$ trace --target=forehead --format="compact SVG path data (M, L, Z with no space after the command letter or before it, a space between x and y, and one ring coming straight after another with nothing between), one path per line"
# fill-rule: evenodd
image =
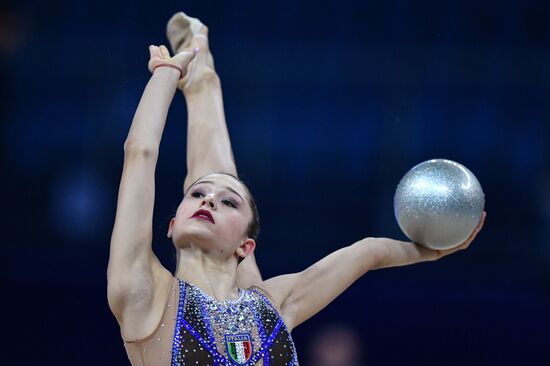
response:
M204 176L197 180L192 186L193 187L199 184L208 182L208 185L212 185L218 188L229 188L233 190L239 194L243 199L246 197L246 191L242 184L238 180L231 176L223 174L214 173L209 175Z

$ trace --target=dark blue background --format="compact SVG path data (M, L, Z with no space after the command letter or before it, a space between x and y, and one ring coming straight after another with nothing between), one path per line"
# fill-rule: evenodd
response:
M474 172L484 188L488 215L484 229L469 250L437 262L368 273L326 309L293 332L306 366L308 342L321 327L334 322L350 324L363 337L364 365L550 365L550 125L549 114L550 64L550 6L545 1L327 1L278 1L160 2L130 1L30 1L1 6L0 116L2 129L3 213L1 276L4 284L2 314L5 349L1 364L92 365L124 365L126 358L116 323L107 306L105 270L123 158L123 145L136 107L147 80L148 44L165 43L165 22L179 9L198 17L210 27L210 43L223 84L227 118L239 171L257 198L263 226L256 254L265 277L301 270L328 253L369 235L405 239L393 217L393 192L402 175L415 164L434 157L460 161ZM170 112L157 169L154 250L170 270L176 265L171 243L165 236L167 222L180 201L185 165L186 114L182 95L177 94Z

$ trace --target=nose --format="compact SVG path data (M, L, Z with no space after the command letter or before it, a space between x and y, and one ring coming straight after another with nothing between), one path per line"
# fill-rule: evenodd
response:
M214 209L216 208L216 204L215 197L213 193L206 195L203 199L201 203L201 207L205 205L206 205L212 209Z

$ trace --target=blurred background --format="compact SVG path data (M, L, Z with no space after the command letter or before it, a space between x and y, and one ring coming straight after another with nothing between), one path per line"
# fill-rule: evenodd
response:
M148 44L165 43L165 22L180 9L199 18L210 27L210 42L223 86L227 118L239 171L258 201L262 225L257 251L258 262L265 277L301 270L336 249L367 236L384 236L405 240L393 216L393 195L398 181L413 165L433 157L459 161L475 173L486 193L487 224L469 250L436 262L370 272L319 314L293 331L303 366L410 365L550 365L550 50L550 4L543 1L292 1L262 2L240 1L47 1L34 0L0 4L0 101L3 214L1 273L3 288L2 314L5 351L0 363L24 365L129 365L116 322L109 310L106 297L106 265L123 159L123 145L136 107L147 80ZM176 263L172 245L165 235L169 219L180 202L185 166L186 112L182 94L176 94L165 130L156 175L157 192L154 221L154 251L171 271Z

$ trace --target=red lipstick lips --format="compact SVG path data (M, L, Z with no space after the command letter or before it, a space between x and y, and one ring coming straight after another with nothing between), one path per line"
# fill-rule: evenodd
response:
M212 214L208 211L206 210L200 209L194 213L191 217L192 218L194 218L211 222L213 224L215 224Z

